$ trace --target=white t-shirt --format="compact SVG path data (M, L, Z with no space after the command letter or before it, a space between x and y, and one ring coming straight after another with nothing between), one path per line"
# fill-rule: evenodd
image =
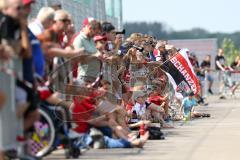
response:
M135 110L138 116L141 116L145 114L146 112L146 104L145 103L142 105L138 103L135 103L134 107L132 109L133 112Z
M39 20L34 20L36 21L31 22L28 26L31 31L32 31L35 36L37 36L43 33L44 29L43 25L42 24Z

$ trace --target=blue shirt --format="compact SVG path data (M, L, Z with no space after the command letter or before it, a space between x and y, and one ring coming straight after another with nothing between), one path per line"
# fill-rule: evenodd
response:
M184 108L184 113L186 114L191 111L192 107L197 105L197 103L195 99L196 98L192 98L190 101L189 97L185 97L182 102L183 110Z
M42 76L44 76L45 59L41 46L41 43L40 42L33 33L29 30L29 39L31 44L32 50L32 55L34 71L39 75Z

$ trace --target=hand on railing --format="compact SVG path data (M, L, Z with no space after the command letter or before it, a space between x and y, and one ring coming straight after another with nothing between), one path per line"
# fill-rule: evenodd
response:
M6 101L6 98L3 92L0 91L0 112L3 107Z
M5 44L1 44L0 47L0 60L7 61L11 59L14 55L13 47L12 49L9 45Z

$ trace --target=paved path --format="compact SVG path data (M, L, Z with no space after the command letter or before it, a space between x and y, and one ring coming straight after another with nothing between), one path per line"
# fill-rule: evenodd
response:
M144 149L124 149L90 150L85 153L78 159L91 160L139 160L239 160L240 158L240 110L240 98L234 98L226 100L217 100L216 98L212 98L212 103L206 107L198 107L198 109L212 114L211 118L198 119L179 125L179 122L174 125L178 126L174 129L164 130L166 136L166 140L154 141L150 141L145 145ZM56 151L45 159L64 159L63 151Z

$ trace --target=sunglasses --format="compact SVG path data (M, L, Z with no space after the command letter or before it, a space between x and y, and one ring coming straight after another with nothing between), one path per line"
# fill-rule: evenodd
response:
M57 21L61 21L65 23L70 23L72 21L68 19L60 19Z
M19 5L14 8L19 11L24 9L24 6L23 5Z
M116 36L116 32L114 31L110 31L111 34L115 34Z

